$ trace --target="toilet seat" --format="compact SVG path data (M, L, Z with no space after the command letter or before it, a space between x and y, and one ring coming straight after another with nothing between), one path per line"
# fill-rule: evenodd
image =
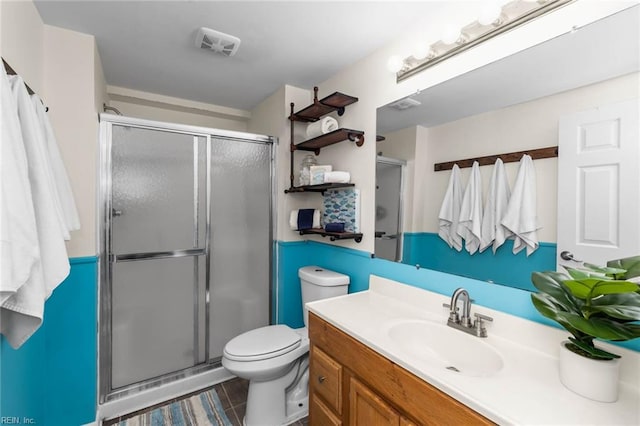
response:
M252 330L242 334L234 338L228 342L224 349L224 356L230 360L247 362L263 360L277 357L288 353L299 347L302 339L301 335L286 325L273 325Z

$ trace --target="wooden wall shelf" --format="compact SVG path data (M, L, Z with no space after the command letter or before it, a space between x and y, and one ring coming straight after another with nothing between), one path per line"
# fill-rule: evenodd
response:
M310 122L315 122L321 117L336 110L339 116L343 115L345 107L358 101L358 98L338 92L336 92L320 100L317 99L318 87L314 87L314 103L295 113L292 113L289 118L293 121Z
M362 131L342 128L306 141L299 143L295 145L295 150L312 151L319 154L321 148L347 140L354 142L359 147L364 144L364 132Z
M308 192L319 192L323 193L327 190L343 188L352 187L356 185L352 183L326 183L322 184L292 187L285 189L285 193Z
M553 146L551 147L543 148L521 151L481 157L471 158L460 160L434 164L434 171L451 170L456 163L459 168L465 168L472 167L474 161L478 161L480 166L489 165L493 165L499 157L504 163L515 162L519 162L524 154L530 155L533 160L558 157L558 146Z
M307 235L311 234L316 235L320 235L323 237L329 236L331 241L349 239L354 239L356 243L360 243L364 234L360 233L338 232L328 232L323 229L319 228L311 228L313 229L299 230L300 235Z

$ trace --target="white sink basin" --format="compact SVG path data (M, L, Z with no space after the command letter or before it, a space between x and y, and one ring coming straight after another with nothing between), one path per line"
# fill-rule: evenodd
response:
M412 356L426 361L440 363L445 368L456 374L479 377L492 375L500 371L504 365L502 357L495 349L480 338L440 323L420 320L402 320L389 325L386 331L389 337L397 344L399 349Z

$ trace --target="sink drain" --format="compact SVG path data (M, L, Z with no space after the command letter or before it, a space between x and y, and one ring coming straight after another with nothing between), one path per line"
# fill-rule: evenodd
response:
M457 372L460 372L460 370L459 370L454 366L447 366L446 369Z

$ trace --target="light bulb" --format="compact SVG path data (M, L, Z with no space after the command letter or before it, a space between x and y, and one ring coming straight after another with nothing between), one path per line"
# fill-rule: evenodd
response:
M500 17L502 10L500 6L494 1L490 1L485 3L479 15L478 22L484 26L488 26L494 24Z
M442 38L442 42L449 45L456 43L460 39L461 33L459 28L452 25L448 25L443 29Z
M389 58L387 62L387 67L390 72L396 73L400 71L403 67L404 66L404 62L402 58L399 57L401 56L394 55Z
M431 51L431 46L425 43L419 43L414 46L414 47L412 55L415 59L420 60L424 59L428 57Z

